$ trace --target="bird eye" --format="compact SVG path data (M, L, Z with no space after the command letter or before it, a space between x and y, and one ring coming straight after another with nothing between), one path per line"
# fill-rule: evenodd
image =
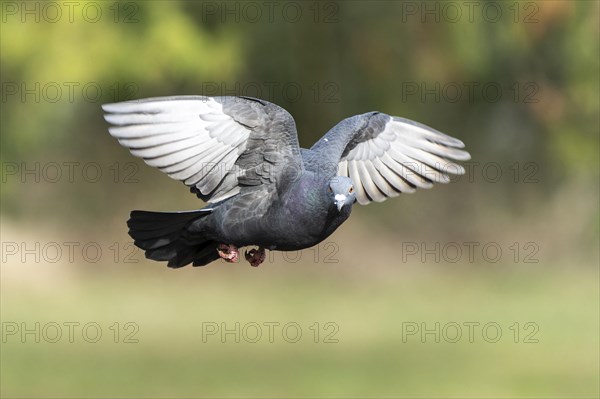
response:
M348 193L352 193L354 190L355 189L351 186L349 189Z
M328 192L332 193L333 191L330 185L328 188Z

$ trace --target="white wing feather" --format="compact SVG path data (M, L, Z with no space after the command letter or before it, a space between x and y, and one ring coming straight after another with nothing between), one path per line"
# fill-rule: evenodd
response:
M359 203L365 205L373 201L381 202L390 197L394 197L402 193L412 193L417 188L431 188L434 183L449 183L451 174L460 175L465 173L464 168L453 161L463 161L471 159L469 153L463 150L464 145L461 141L423 125L402 118L390 117L383 130L373 138L359 143L342 158L338 165L338 174L352 178L356 191L356 196Z
M134 155L144 159L147 164L158 168L174 179L182 181L187 185L197 187L203 195L208 195L221 183L217 195L211 198L209 202L217 202L235 195L239 190L234 169L237 158L245 149L250 130L223 112L222 104L208 97L185 100L170 101L162 99L138 102L128 102L102 105L106 112L105 119L115 126L109 127L109 133L113 136Z

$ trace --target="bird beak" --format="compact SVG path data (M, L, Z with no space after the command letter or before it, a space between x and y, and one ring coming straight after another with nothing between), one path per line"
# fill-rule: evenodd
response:
M341 194L337 194L336 196L335 194L335 203L337 207L338 211L342 211L341 210L345 203L346 197L346 196Z

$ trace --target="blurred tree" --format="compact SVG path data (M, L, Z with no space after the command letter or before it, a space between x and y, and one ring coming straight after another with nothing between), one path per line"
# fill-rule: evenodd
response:
M598 2L550 2L502 3L503 17L492 21L481 16L482 2L471 19L463 7L461 18L453 19L449 10L434 15L410 13L408 6L420 5L443 11L448 3L378 2L299 2L300 18L285 17L283 2L270 14L263 7L260 16L251 14L244 2L197 2L157 1L116 3L121 12L134 10L126 22L123 12L115 24L113 2L103 8L110 17L91 24L76 12L74 21L23 23L19 16L5 15L2 25L2 51L0 58L3 100L1 113L2 161L25 161L74 158L135 161L108 136L99 106L104 102L161 95L188 94L238 94L259 96L289 109L296 119L302 145L308 146L342 118L373 109L418 120L464 140L476 163L498 163L505 177L496 184L481 181L481 169L474 168L476 183L462 186L459 195L439 187L435 196L406 197L385 207L371 207L382 224L389 220L384 212L402 212L408 224L425 209L453 210L460 201L477 210L484 202L498 199L517 216L549 197L567 181L577 176L584 185L598 186L599 49ZM49 195L95 217L105 214L104 201L121 186L106 190L100 184L82 192L79 187L39 187L35 196L12 180L2 184L3 213L24 210L24 201L37 201ZM522 166L527 163L535 163L537 184L517 187L508 174L528 172ZM152 185L159 172L140 167L140 177L151 176ZM464 215L445 218L447 227L458 226ZM154 195L156 201L174 201L167 192ZM57 88L63 91L56 102L51 101ZM75 96L67 95L72 86Z

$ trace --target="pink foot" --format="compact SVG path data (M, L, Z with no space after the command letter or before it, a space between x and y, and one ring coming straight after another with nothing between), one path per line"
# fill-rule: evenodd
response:
M219 244L217 251L220 257L224 259L227 263L237 263L239 259L239 251L237 247L233 245L229 244Z
M246 251L245 253L245 257L252 267L256 267L263 263L266 258L266 254L264 248L259 247L258 249L251 249L250 251Z

